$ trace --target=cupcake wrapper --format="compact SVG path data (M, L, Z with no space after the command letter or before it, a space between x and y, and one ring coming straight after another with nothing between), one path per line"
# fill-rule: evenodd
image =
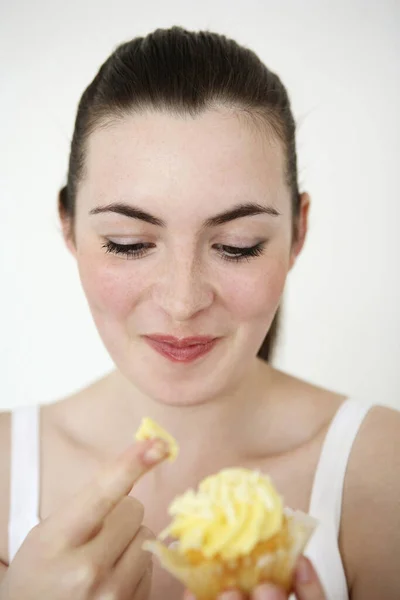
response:
M317 525L317 520L300 511L293 511L287 508L284 513L287 519L290 544L288 549L279 548L275 551L255 556L250 555L242 559L240 563L230 562L223 562L217 559L205 559L195 565L191 563L185 555L180 553L176 548L167 547L158 541L146 541L143 548L155 554L159 559L162 566L179 580L195 595L197 600L215 600L222 591L231 588L236 588L248 595L259 583L267 581L281 586L286 591L291 591L294 569L298 558L303 551Z

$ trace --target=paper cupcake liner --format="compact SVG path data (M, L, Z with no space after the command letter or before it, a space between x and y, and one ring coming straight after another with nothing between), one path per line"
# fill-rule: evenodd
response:
M279 585L286 591L291 591L294 569L298 558L303 552L317 524L317 520L300 511L285 510L285 524L284 533L280 533L268 542L258 544L248 556L242 557L235 561L224 561L218 558L212 559L198 558L195 553L191 558L186 554L181 554L176 547L167 547L157 540L145 542L143 548L155 554L159 559L162 566L173 575L200 600L215 600L221 592L230 588L235 588L246 594L251 593L258 584L266 581Z

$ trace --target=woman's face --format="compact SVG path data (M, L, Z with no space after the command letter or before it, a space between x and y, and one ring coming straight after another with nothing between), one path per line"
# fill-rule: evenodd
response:
M199 403L228 392L249 372L280 301L286 277L297 251L291 244L292 227L290 193L284 179L284 159L281 145L230 111L207 111L194 119L171 116L160 112L150 112L128 117L104 128L97 129L89 138L84 179L80 183L77 197L74 253L77 259L81 280L99 333L116 366L141 391L159 402L182 405Z

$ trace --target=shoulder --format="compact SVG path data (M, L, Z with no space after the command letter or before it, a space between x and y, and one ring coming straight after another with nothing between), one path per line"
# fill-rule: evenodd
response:
M8 530L9 508L10 486L10 469L11 447L11 413L7 412L1 412L0 415L0 561L6 564L8 563Z
M280 420L286 433L294 437L296 445L300 446L308 441L323 437L332 420L342 403L346 400L346 396L324 388L293 376L273 367L268 373L268 396L265 403L267 410L273 403L281 418Z
M400 587L400 572L398 568L398 557L400 553L400 412L380 405L371 408L364 420L354 444L349 461L344 487L343 509L340 540L345 562L348 567L348 579L351 583L352 595L353 600L366 600L384 597L388 600L397 598Z

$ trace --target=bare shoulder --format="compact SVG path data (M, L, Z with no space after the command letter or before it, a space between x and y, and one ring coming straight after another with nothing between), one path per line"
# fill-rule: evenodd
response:
M0 415L0 561L8 565L8 530L9 508L10 484L11 430L10 432L11 422L11 414L8 412L1 412Z
M398 559L400 552L400 412L381 406L375 406L369 411L361 427L352 451L345 479L343 509L340 540L345 563L348 567L348 579L351 583L352 600L370 600L380 597L390 600L398 598L400 587L400 575Z
M288 430L292 424L298 435L301 431L307 437L313 437L321 431L326 430L340 405L346 400L347 396L324 388L286 373L275 368L271 371L271 381L277 406L282 410L285 429Z

